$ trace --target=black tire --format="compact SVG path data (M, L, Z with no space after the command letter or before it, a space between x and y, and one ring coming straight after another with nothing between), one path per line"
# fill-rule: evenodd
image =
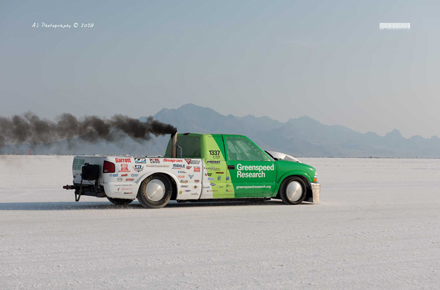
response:
M161 208L167 205L171 197L172 193L172 186L169 178L163 175L157 174L159 175L153 175L145 179L142 183L139 189L137 197L142 206L146 208ZM158 188L160 192L159 199L154 198L155 191L151 193L151 188L149 188L149 184ZM150 192L147 191L147 189L150 190ZM163 196L161 195L163 191Z
M107 198L108 200L115 205L124 206L129 204L134 200L128 199L112 198L108 197Z
M306 196L306 186L304 181L299 177L295 176L291 176L291 177L286 178L280 188L280 196L283 202L288 205L294 205L302 203Z

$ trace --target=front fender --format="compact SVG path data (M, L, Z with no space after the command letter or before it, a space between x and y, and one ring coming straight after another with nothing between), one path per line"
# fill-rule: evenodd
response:
M307 172L301 171L291 171L284 173L277 181L277 185L275 193L275 195L278 194L279 189L282 183L287 177L292 176L302 176L306 178L308 182L309 183L305 185L310 187L310 183L313 181L313 177L308 174Z

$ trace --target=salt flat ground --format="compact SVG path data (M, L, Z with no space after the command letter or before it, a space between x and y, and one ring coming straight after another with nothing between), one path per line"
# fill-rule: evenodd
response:
M322 186L320 205L304 204L288 207L277 200L261 204L237 202L232 203L182 204L173 203L164 209L154 210L143 209L137 201L127 207L115 207L106 200L83 196L78 204L74 202L72 191L64 191L61 186L71 183L71 156L0 156L0 289L294 289L438 289L440 282L440 160L406 159L302 159L317 168Z

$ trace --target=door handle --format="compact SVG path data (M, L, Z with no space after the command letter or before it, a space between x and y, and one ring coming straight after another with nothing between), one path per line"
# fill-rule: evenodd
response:
M233 165L228 165L228 169L235 169L235 166Z

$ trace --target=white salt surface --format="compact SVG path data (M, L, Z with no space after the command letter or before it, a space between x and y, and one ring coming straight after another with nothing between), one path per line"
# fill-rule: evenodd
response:
M72 191L65 191L60 187L71 182L71 156L0 156L0 289L7 289L293 289L438 289L440 282L440 160L400 159L302 159L317 168L322 186L320 205L304 204L289 207L277 201L258 203L171 203L168 207L158 210L143 209L137 201L125 208L112 206L107 200L84 196L79 203L74 203Z

